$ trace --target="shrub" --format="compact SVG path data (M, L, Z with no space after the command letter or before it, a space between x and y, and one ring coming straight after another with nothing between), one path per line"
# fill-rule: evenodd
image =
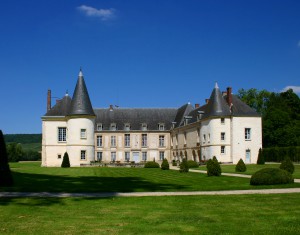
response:
M262 165L265 164L265 158L263 154L262 150L260 147L258 155L257 162L258 165Z
M221 174L221 168L219 163L216 157L214 155L213 159L209 159L206 164L207 170L207 175L210 176L220 176Z
M265 168L258 171L252 175L250 182L251 185L268 185L283 184L287 184L295 182L291 174L288 172L284 170L277 168Z
M146 162L144 166L144 168L160 168L159 164L157 162L153 161L148 161L150 162Z
M172 162L172 166L177 166L177 163L174 159Z
M168 159L164 159L161 165L161 169L164 170L169 170L169 164L167 160Z
M182 173L186 173L189 172L189 168L186 158L184 158L180 164L180 170L178 170Z
M235 168L235 171L238 172L245 172L246 170L246 166L243 160L241 159L240 159L237 164Z
M61 167L65 168L70 167L70 163L68 154L66 151L63 157L63 160L61 166Z
M188 160L187 163L189 168L198 168L199 166L197 162L192 160Z
M13 180L12 176L8 162L8 157L6 149L6 145L4 139L2 131L0 129L0 187L8 187L13 185Z
M294 165L290 158L288 157L286 157L282 162L280 166L280 169L285 170L291 174L293 174L294 170Z

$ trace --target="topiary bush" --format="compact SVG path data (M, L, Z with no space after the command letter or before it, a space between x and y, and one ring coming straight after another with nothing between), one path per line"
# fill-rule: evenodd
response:
M286 157L282 162L280 166L280 169L288 171L291 174L293 174L294 170L294 165L290 158L288 157Z
M189 172L189 168L186 158L184 158L180 164L180 170L178 170L182 173L188 173Z
M8 162L8 157L6 149L6 146L2 130L0 130L0 187L8 187L13 186L13 179Z
M294 183L294 180L291 174L285 170L284 170L277 168L265 168L258 171L252 175L250 182L251 185L266 185L285 184Z
M241 159L240 159L237 164L235 168L235 171L238 172L245 172L246 170L247 169L245 164L243 160Z
M70 167L70 163L68 154L66 151L63 157L63 160L61 166L61 167L66 168Z
M258 165L262 165L265 164L265 158L263 154L262 150L260 147L258 155L257 162Z
M199 166L197 162L192 160L188 160L187 163L189 168L198 168Z
M160 166L157 162L153 161L148 161L150 162L146 162L144 166L144 168L160 168Z
M169 170L169 164L167 160L168 159L164 159L161 165L161 169L164 170Z
M221 168L219 163L216 157L214 155L213 159L209 159L206 164L207 170L207 175L210 176L220 176L221 174Z

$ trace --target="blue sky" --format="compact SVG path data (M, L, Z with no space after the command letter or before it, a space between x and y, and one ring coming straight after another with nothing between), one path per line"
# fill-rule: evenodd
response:
M46 113L46 99L47 89L52 89L52 97L62 97L68 89L71 96L75 87L80 66L82 67L92 103L94 107L107 107L112 104L122 107L178 107L188 102L203 104L205 98L209 97L216 80L222 91L228 86L232 86L234 94L241 88L247 89L254 88L280 92L288 86L294 86L296 92L300 93L300 1L253 0L249 1L179 0L100 0L94 1L60 0L29 0L25 1L3 0L1 4L0 25L0 62L1 70L0 103L1 110L0 127L5 134L14 133L41 133L41 117Z

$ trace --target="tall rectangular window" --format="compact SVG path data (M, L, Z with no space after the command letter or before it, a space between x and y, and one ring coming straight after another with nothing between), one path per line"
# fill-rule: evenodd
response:
M111 136L111 147L116 147L116 136Z
M81 150L81 155L80 159L82 160L86 160L86 151L85 150Z
M147 161L147 152L142 152L142 161Z
M103 142L102 135L98 136L97 137L97 147L102 147L103 145L103 144L102 140Z
M163 135L160 135L159 138L159 147L164 147L165 145L165 139Z
M125 152L125 161L130 161L130 152Z
M85 139L86 137L86 129L80 129L80 137L81 139Z
M102 157L103 153L101 152L97 152L97 159L100 163L102 161Z
M225 154L225 146L221 146L221 154Z
M245 140L251 140L251 128L245 128Z
M221 132L221 141L225 141L225 132Z
M111 160L112 162L116 161L116 152L111 152Z
M147 147L147 134L142 134L142 147Z
M124 141L125 143L124 142L125 147L130 147L130 134L125 134L125 138Z
M66 142L66 127L58 127L58 142Z
M164 153L165 152L161 151L159 153L159 158L161 161L164 160Z
M207 135L203 134L203 143L207 142L206 141L206 136Z

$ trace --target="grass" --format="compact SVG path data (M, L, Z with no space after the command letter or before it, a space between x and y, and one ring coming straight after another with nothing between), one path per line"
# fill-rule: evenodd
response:
M86 167L88 168L48 168L40 167L40 162L25 162L21 163L10 163L15 183L14 187L0 190L4 190L26 192L37 192L41 191L54 192L131 192L180 191L203 191L226 190L240 190L270 188L279 188L300 187L300 183L272 186L250 186L250 179L224 176L218 177L208 177L204 174L190 172L186 174L174 170L164 171L160 169L130 168Z
M268 168L279 168L280 164L266 164L262 165L252 164L248 164L246 165L247 169L246 172L235 172L235 166L237 165L222 165L221 163L220 167L221 165L222 172L227 173L231 173L244 174L251 175L255 173L257 171L261 169ZM294 178L299 178L300 180L300 165L298 164L294 164L295 168L293 175ZM196 169L201 170L206 170L206 166L203 165L198 168L194 168Z
M212 234L300 234L300 194L279 194L277 195L251 195L219 196L184 196L162 197L118 198L107 198L103 199L87 198L22 198L6 199L0 198L0 234L7 234L124 234Z

